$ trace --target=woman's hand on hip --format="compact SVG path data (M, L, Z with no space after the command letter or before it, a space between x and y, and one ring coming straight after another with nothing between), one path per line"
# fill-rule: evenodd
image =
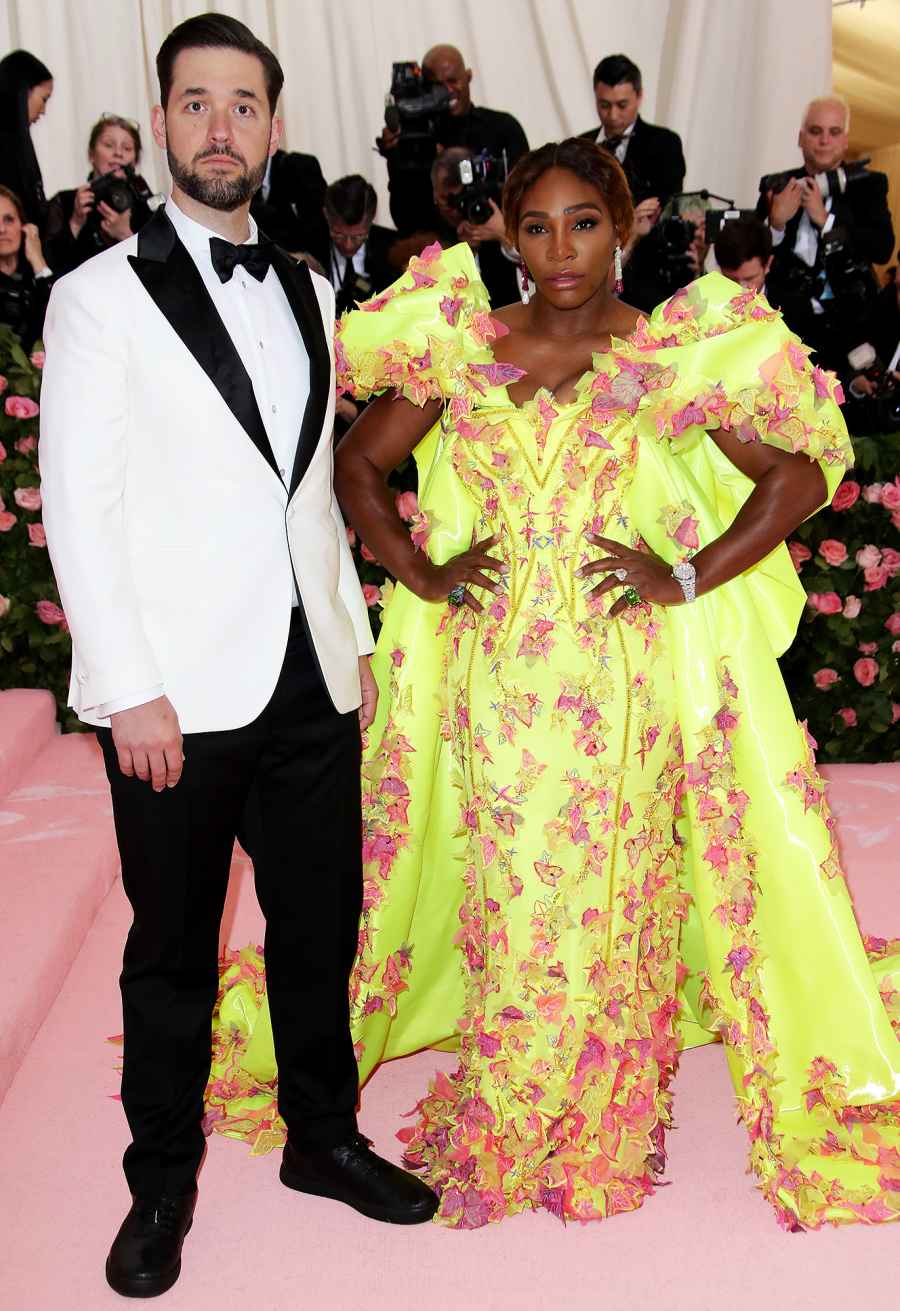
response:
M685 602L680 584L673 576L669 565L654 553L631 549L620 543L596 534L589 534L587 540L606 552L601 558L584 565L576 571L576 576L583 578L605 575L599 583L588 592L590 598L597 599L613 588L634 589L641 601L665 605L676 605ZM617 617L633 602L622 595L615 602L609 612L609 617Z

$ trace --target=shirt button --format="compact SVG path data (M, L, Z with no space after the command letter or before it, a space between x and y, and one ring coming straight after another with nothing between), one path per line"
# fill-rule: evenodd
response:
M272 413L275 414L277 413L277 406L276 404L272 404L271 409Z
M260 349L263 350L264 348L264 343L261 339L258 343Z
M286 472L285 468L279 468L279 473L282 478L282 479L286 476Z

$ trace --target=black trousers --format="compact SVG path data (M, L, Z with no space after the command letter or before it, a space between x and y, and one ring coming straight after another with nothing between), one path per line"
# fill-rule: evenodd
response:
M211 1065L211 1021L218 988L218 938L236 834L253 857L257 895L266 920L265 949L268 994L279 1074L279 1108L293 1143L307 1149L332 1146L355 1131L358 1079L349 1027L348 979L355 953L362 897L359 727L357 713L339 714L326 693L296 610L282 670L270 703L253 723L234 730L185 734L185 770L176 788L154 793L149 783L121 775L109 729L98 732L110 782L124 888L135 914L125 949L121 984L124 1030L123 1104L133 1139L122 1162L130 1189L135 1196L180 1195L193 1190L204 1147L203 1096Z

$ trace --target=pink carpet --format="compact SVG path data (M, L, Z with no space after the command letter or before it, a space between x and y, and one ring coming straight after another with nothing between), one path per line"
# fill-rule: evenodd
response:
M685 1056L675 1086L676 1131L670 1136L669 1182L639 1212L597 1225L564 1227L547 1215L523 1216L475 1233L451 1233L431 1225L410 1230L375 1224L338 1205L288 1192L277 1181L278 1155L254 1160L242 1145L214 1138L203 1170L197 1220L185 1248L184 1274L162 1304L191 1311L246 1307L255 1311L458 1310L517 1311L554 1307L615 1311L794 1311L896 1311L900 1303L900 1226L830 1230L804 1235L784 1235L745 1174L746 1136L734 1120L732 1093L720 1050L707 1048ZM129 914L118 881L109 891L42 1026L24 1056L0 1113L0 1305L13 1311L94 1311L123 1304L102 1279L106 1249L129 1203L117 1162L127 1138L118 1102L113 1051L102 1038L121 1029L116 974ZM868 932L900 934L900 766L833 768L831 796L862 924ZM426 1054L382 1068L364 1094L361 1125L387 1155L399 1156L394 1134L436 1065L452 1066L452 1057ZM236 860L224 935L233 946L260 935L246 860ZM11 864L11 846L0 847L2 888L28 884L33 847L22 843ZM34 888L31 921L36 941L55 920L55 907ZM93 839L109 841L108 818L99 817Z

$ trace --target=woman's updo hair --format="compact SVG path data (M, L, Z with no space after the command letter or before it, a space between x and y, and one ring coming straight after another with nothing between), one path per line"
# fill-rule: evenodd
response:
M555 168L565 169L598 190L606 203L620 243L624 244L630 234L634 218L633 200L625 174L615 156L586 138L576 137L557 143L549 143L523 156L511 171L503 191L502 206L508 242L516 246L519 221L524 195L548 170Z
M128 133L134 145L135 153L135 166L139 163L142 152L142 145L139 127L132 121L114 114L104 114L93 126L90 133L88 147L88 155L92 154L98 140L105 129L109 127L116 127Z

